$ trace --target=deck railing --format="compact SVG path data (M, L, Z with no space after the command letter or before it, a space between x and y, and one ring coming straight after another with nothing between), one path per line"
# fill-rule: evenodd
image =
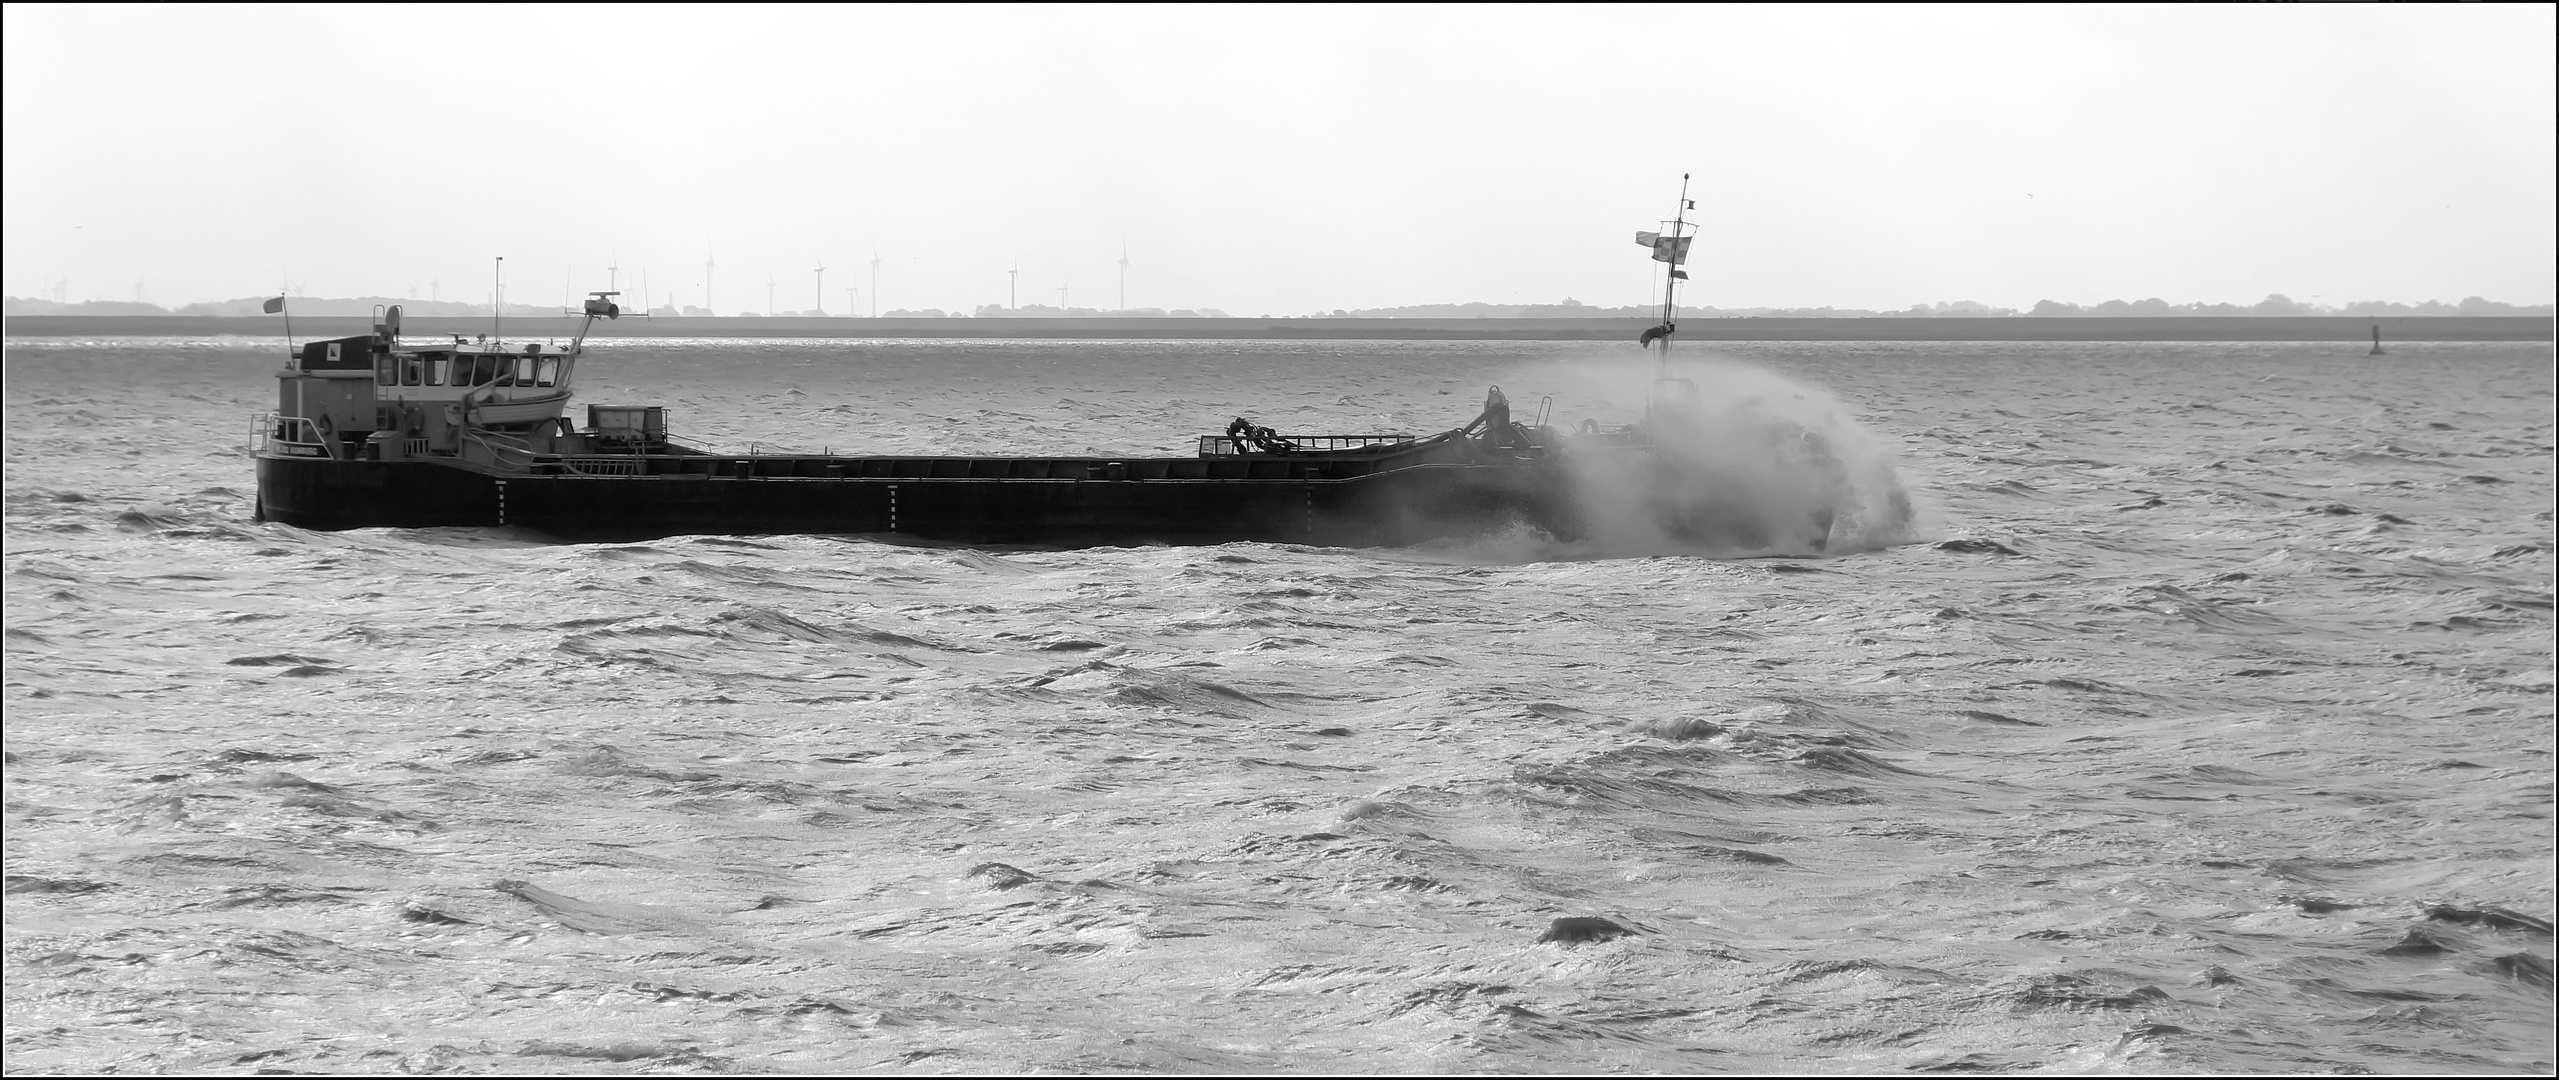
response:
M1378 452L1396 449L1414 443L1416 438L1408 434L1374 434L1370 435L1278 435L1275 440L1287 448L1275 451L1256 448L1247 440L1224 436L1201 436L1199 442L1199 456L1216 457L1276 453L1337 453L1367 451Z
M300 456L331 456L326 440L311 418L268 412L253 415L253 428L250 446L252 453L275 452Z
M581 456L566 456L560 459L561 470L574 475L591 476L644 476L646 462L640 457Z

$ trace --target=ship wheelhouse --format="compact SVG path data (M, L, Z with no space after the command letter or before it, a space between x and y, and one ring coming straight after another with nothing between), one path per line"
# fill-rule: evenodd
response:
M375 399L385 410L398 411L413 405L424 409L469 404L480 423L498 426L540 422L559 415L569 395L572 354L531 343L516 351L457 343L453 345L417 348L393 346L375 355Z
M414 347L395 342L376 351L374 358L374 396L384 416L383 427L401 426L394 418L411 410L467 409L472 425L501 429L548 422L561 416L569 396L575 352L532 343L515 348L457 341L449 345Z

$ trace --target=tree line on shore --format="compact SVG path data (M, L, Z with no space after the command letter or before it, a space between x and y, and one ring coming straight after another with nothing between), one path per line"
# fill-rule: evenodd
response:
M2385 301L2359 301L2337 306L2297 301L2278 293L2254 304L2202 303L2172 304L2159 298L2080 305L2046 299L2024 310L1964 300L1882 310L1828 307L1748 307L1682 306L1680 314L1687 317L1871 318L1876 317L2154 317L2315 316L2559 316L2559 304L2513 305L2473 296L2453 304L2434 299L2414 304ZM1567 299L1557 304L1441 304L1369 309L1338 309L1314 318L1560 318L1657 317L1658 306L1598 307Z
M2028 309L1997 307L1967 300L1914 305L1898 311L1824 307L1683 307L1681 315L1694 318L1737 317L1849 318L1898 317L2115 317L2119 318L2341 316L2559 316L2559 304L2515 305L2472 296L2453 304L2433 299L2414 304L2385 301L2357 301L2335 306L2299 301L2277 293L2253 304L2201 303L2172 304L2159 298L2083 305L2045 299ZM1660 309L1650 306L1597 307L1568 298L1555 304L1491 304L1479 302L1322 311L1292 317L1325 319L1566 319L1655 317ZM11 316L70 315L101 316L259 316L269 296L190 304L171 309L144 302L97 300L74 303L10 296L0 299L0 314ZM1184 309L1141 308L1117 310L1026 305L1015 309L989 303L972 311L901 308L884 313L892 318L1229 318L1228 312L1212 308ZM341 298L294 297L288 299L290 313L311 316L365 316L396 303L411 317L488 317L488 304L371 297ZM567 313L557 306L509 303L503 315L513 318L557 317ZM700 307L660 305L648 313L660 317L713 317L715 313ZM831 313L816 310L775 312L773 317L829 317ZM738 311L719 317L761 317L763 313Z

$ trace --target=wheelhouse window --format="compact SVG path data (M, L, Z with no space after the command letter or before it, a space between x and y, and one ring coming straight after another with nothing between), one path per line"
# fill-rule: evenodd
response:
M442 386L446 384L451 361L449 354L436 353L428 355L425 359L425 386Z
M377 385L390 386L398 384L398 359L393 355L387 352L378 355L376 360Z
M537 386L552 387L557 385L561 362L559 357L543 357L538 366Z
M401 357L401 384L407 386L418 386L422 383L424 363L420 357L414 354Z

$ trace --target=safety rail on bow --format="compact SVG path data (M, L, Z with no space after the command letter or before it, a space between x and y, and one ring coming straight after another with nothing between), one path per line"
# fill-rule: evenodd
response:
M311 418L271 412L253 414L253 426L250 448L253 453L280 453L289 455L334 458L342 456L343 450L335 448L328 437Z

